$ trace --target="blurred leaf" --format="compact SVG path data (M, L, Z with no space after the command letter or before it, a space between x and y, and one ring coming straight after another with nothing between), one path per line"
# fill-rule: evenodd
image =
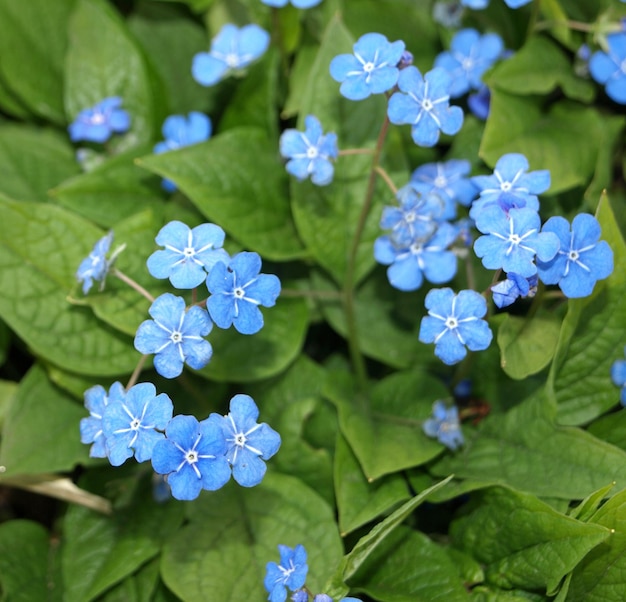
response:
M617 412L613 412L601 417L597 420L591 423L588 427L588 431L595 436L626 451L626 410L622 409ZM618 396L616 390L616 402Z

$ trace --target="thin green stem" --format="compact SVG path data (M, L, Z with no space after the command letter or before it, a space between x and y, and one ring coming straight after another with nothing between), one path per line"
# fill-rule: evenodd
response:
M116 268L112 268L109 273L116 277L135 290L147 299L152 303L155 299L148 291L131 278Z
M380 176L395 196L399 190L397 188L391 179L388 173L384 168L379 165L378 164L375 168L376 173Z

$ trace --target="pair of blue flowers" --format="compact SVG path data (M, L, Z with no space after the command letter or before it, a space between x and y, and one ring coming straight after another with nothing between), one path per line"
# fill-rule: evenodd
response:
M223 416L214 413L200 423L194 416L178 415L173 417L173 403L165 393L157 394L153 383L140 383L125 391L120 382L115 382L107 392L100 384L85 391L85 405L91 415L81 420L80 426L81 442L91 444L90 457L107 458L113 466L119 466L133 455L139 463L151 460L155 472L166 476L173 495L176 499L185 500L195 499L203 489L214 490L221 488L232 476L242 486L251 487L260 483L266 472L266 461L278 451L281 441L280 436L265 423L257 424L259 410L251 397L240 394L231 398L229 415Z

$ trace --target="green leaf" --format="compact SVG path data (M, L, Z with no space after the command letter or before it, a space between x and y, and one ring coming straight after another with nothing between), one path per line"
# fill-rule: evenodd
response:
M89 254L102 233L89 223L52 204L20 203L0 198L0 287L3 293L0 297L0 316L30 347L33 353L63 368L82 374L119 375L132 372L138 358L130 339L115 332L97 320L88 308L72 306L67 300L68 293L76 285L75 272L81 260Z
M501 352L501 365L506 374L512 378L521 380L540 371L549 364L553 357L558 340L561 322L558 317L552 313L540 311L531 318L523 318L508 314L500 325L497 336L497 342Z
M589 495L577 506L571 509L568 513L570 517L586 522L593 516L602 502L609 497L609 493L615 487L615 482L612 482Z
M12 381L4 380L0 380L0 432L3 427L4 421L10 407L13 398L18 388L18 384Z
M0 588L3 593L3 599L12 602L31 602L35 600L60 600L60 585L49 571L49 557L51 553L50 534L41 524L28 520L11 520L0 525Z
M484 483L503 484L540 496L565 499L583 499L592 492L613 481L620 487L626 485L626 453L576 428L555 425L555 408L542 393L525 401L504 415L495 415L485 418L475 436L469 438L465 447L453 457L449 456L443 458L430 468L434 475L444 475L455 473L458 478L465 478Z
M591 551L588 555L574 570L566 599L569 602L622 602L626 593L626 556L623 552L626 548L626 491L623 490L604 504L592 518L592 522L609 530L611 534L605 543Z
M79 171L74 152L66 137L52 130L37 128L24 125L4 124L0 127L0 192L16 199L27 201L48 201L48 191L60 182L75 175Z
M80 442L79 425L81 419L87 417L88 412L65 393L52 385L41 368L36 364L22 381L9 406L5 417L0 448L0 464L6 469L1 476L10 477L21 475L45 473L71 470L76 464L87 462L89 447Z
M160 128L164 112L161 106L162 90L151 72L137 43L129 33L121 17L111 5L103 0L76 0L76 8L71 17L69 27L69 46L66 57L65 70L65 106L68 117L73 120L80 111L94 105L107 97L118 96L123 99L123 108L131 115L131 127L124 144L131 146L153 142Z
M151 493L151 478L142 481L138 494L128 506L116 509L112 516L103 516L81 506L70 506L64 520L64 544L62 550L62 568L64 577L66 602L91 600L138 569L143 564L158 554L164 541L178 530L183 520L184 506L172 500L163 504L153 500Z
M581 522L561 514L532 495L505 488L495 487L475 494L475 504L471 512L454 522L451 529L451 536L454 544L472 555L484 565L487 581L502 588L520 587L553 590L564 576L572 570L588 552L609 537L609 530L593 524Z
M619 411L608 414L591 423L588 428L588 432L601 439L626 451L626 408Z
M443 446L423 433L422 424L431 414L433 401L449 396L448 392L439 379L419 370L395 373L373 385L368 398L356 393L346 381L345 375L338 373L331 379L325 393L338 409L341 430L355 454L368 480L372 481L384 475L422 464L434 458L443 450Z
M410 497L406 481L401 474L394 474L383 477L373 483L368 483L355 456L343 436L338 435L335 457L335 486L339 516L339 526L343 536L368 523Z
M259 486L245 490L233 483L214 493L206 493L197 500L188 504L189 523L171 537L163 550L161 572L166 585L185 602L206 602L208 591L211 599L223 602L236 602L242 600L263 600L268 595L263 586L267 562L279 560L277 545L282 544L294 547L301 543L307 551L310 570L306 585L313 591L320 591L325 578L330 574L341 558L342 547L332 510L316 493L297 479L269 472Z
M552 398L558 402L558 421L564 424L582 424L590 421L616 405L619 399L619 392L610 379L610 368L614 360L623 357L623 346L626 339L626 306L623 302L626 291L626 246L615 220L610 204L605 195L600 203L597 214L602 230L602 238L611 246L614 256L614 272L607 280L597 282L592 295L582 299L570 299L568 313L564 321L549 380L549 391L553 392Z
M595 88L591 81L576 76L572 71L570 58L552 39L539 35L534 35L528 39L524 46L508 59L497 64L485 78L485 83L491 87L512 94L523 96L534 94L547 94L560 87L568 98L588 103L593 99Z
M66 124L63 103L63 63L67 45L67 25L69 16L75 4L75 0L31 0L24 2L17 0L5 0L0 5L0 71L11 91L35 114L59 125Z
M491 108L480 150L481 157L492 167L503 154L515 152L524 154L529 161L531 170L548 169L551 174L550 194L555 194L574 187L587 185L593 175L602 138L602 117L595 109L587 108L572 102L563 101L555 104L548 113L543 113L537 100L531 97L521 97L494 88L491 97ZM581 145L580 140L586 141Z
M246 248L257 252L265 258L282 261L302 256L303 250L294 228L286 194L286 173L278 158L278 148L267 139L267 135L263 130L252 128L236 128L220 134L203 143L160 155L146 156L139 161L140 165L175 182L205 216L219 225Z

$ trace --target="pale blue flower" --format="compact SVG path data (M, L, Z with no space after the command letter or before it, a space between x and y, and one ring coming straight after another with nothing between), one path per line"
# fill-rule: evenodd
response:
M99 143L105 143L113 133L124 133L130 128L130 115L121 108L122 101L121 97L110 97L103 100L92 107L82 110L68 128L70 139L74 142L82 140Z
M468 176L471 170L471 165L468 160L460 159L452 159L444 162L430 163L424 164L415 169L411 177L411 182L414 188L422 192L433 193L442 198L446 204L446 208L442 215L442 219L453 219L456 215L456 202L464 206L469 206L478 193L477 189Z
M104 285L104 281L110 266L110 262L106 260L106 256L109 251L113 238L113 232L110 232L97 242L89 256L82 260L76 273L76 277L78 281L83 283L82 288L83 294L87 294L93 284L93 280L101 282L101 289Z
M502 308L511 305L519 297L534 297L537 290L538 276L533 274L529 279L512 272L507 274L507 278L491 287L493 301L498 308Z
M307 9L315 6L319 4L323 0L289 0L290 3L295 7L301 9ZM263 4L273 7L282 7L287 6L288 0L261 0Z
M592 56L589 62L589 70L594 80L604 85L608 96L614 101L620 104L626 104L626 33L622 32L615 32L606 36L608 48L608 53L601 51L596 51Z
M618 359L612 364L610 373L612 381L616 386L620 387L620 403L624 406L626 406L626 360L622 359ZM626 352L626 347L624 351Z
M111 386L108 394L101 385L97 385L84 392L85 407L90 411L90 416L80 420L80 430L81 442L86 444L93 443L90 449L90 457L103 458L108 456L105 438L102 428L102 420L106 406L111 402L123 401L125 394L124 388L119 382L115 382Z
M295 548L291 548L285 545L279 545L280 563L268 562L266 566L266 575L264 581L264 585L269 594L268 600L271 602L285 602L287 595L287 588L291 591L295 591L303 587L305 583L308 570L306 549L299 543Z
M464 438L461 430L457 407L453 406L449 408L441 401L436 401L433 405L432 414L432 418L427 419L422 425L423 431L428 437L435 438L442 444L452 450L455 450L464 444Z

